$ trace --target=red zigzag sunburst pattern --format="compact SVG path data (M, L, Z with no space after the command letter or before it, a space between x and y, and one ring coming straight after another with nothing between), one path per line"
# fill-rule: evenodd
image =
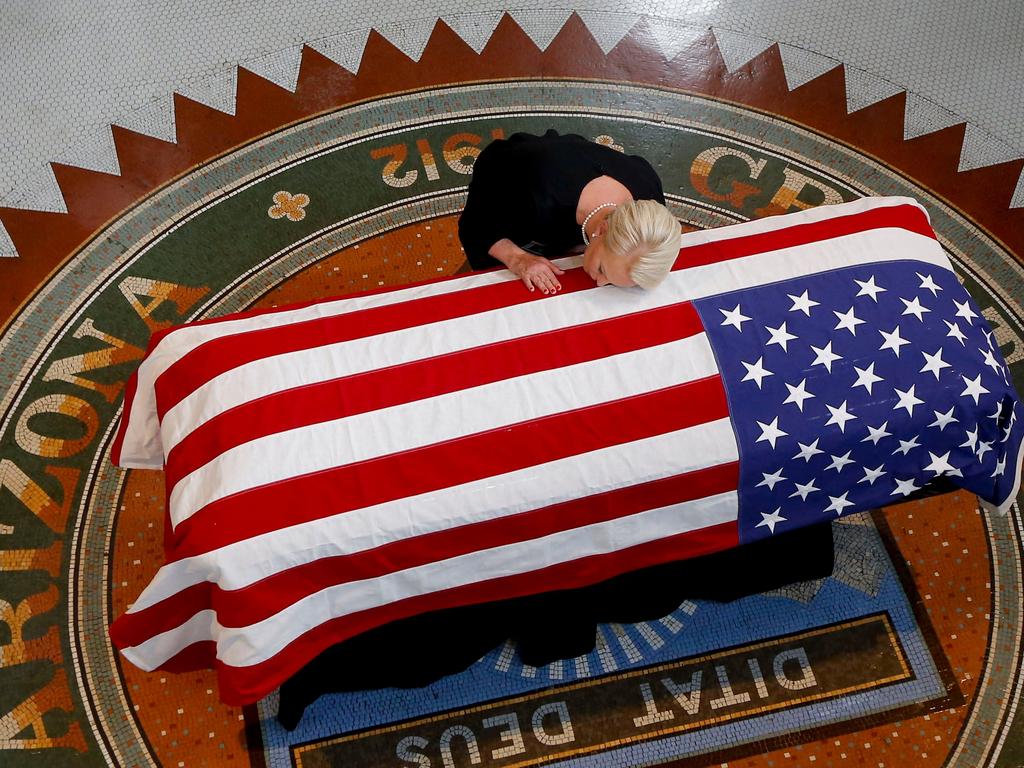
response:
M293 93L239 66L235 116L174 94L177 143L169 143L115 125L111 128L122 174L114 175L57 163L51 164L67 205L68 214L0 208L0 217L22 258L0 260L0 318L8 319L45 279L122 210L191 169L258 136L325 111L397 91L464 82L537 77L571 77L641 83L714 96L777 115L848 144L875 157L943 197L1004 243L1021 261L1024 254L1024 209L1007 208L1024 164L1020 159L962 172L957 171L966 125L961 123L908 140L903 139L905 93L899 93L848 115L842 64L790 92L777 45L773 45L732 73L728 71L711 30L667 62L642 21L606 55L575 12L543 52L507 13L479 55L439 19L418 62L411 59L376 31L370 32L358 72L353 74L308 46L303 48L297 87Z

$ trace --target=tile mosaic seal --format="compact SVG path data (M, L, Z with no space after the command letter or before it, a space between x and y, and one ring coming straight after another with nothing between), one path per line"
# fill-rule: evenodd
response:
M325 696L292 734L276 726L274 695L243 711L218 703L212 674L145 674L114 656L105 629L147 582L162 560L163 475L111 467L109 449L127 377L141 358L152 332L181 321L427 280L467 269L454 231L473 160L487 140L519 131L569 130L650 159L661 174L670 206L688 228L709 227L870 195L911 195L922 202L959 276L983 309L1018 383L1024 374L1020 213L1005 209L1017 177L1006 167L956 173L955 127L903 142L899 95L847 116L840 67L790 92L773 48L730 74L708 35L667 61L635 30L606 54L572 18L542 54L507 16L479 55L439 23L416 64L373 33L357 76L307 48L294 95L240 69L236 115L230 116L178 97L176 145L115 129L122 177L72 170L60 174L70 206L67 216L4 211L3 218L27 263L5 289L0 433L2 618L11 633L0 660L5 687L0 747L16 764L167 765L467 764L478 753L491 764L836 764L870 757L870 764L976 766L993 760L1008 738L1020 678L1021 534L1018 514L988 517L966 493L897 506L836 522L837 570L832 578L724 604L687 602L659 621L601 627L594 653L537 670L518 663L511 644L496 648L465 672L420 690Z

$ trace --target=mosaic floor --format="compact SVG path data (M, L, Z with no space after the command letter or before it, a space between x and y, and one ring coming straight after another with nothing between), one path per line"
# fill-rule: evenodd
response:
M0 261L0 486L0 763L7 765L221 766L432 765L1018 766L1024 763L1024 715L1020 715L1023 540L1019 512L991 517L963 492L855 515L832 525L838 563L832 577L728 603L688 601L658 621L600 627L595 652L539 669L521 664L511 643L494 648L469 669L425 688L334 695L320 699L292 733L275 723L276 696L241 710L219 702L213 673L144 673L114 656L105 629L136 597L162 562L163 474L112 468L109 453L126 380L143 355L151 333L177 322L414 282L466 271L455 228L474 158L492 137L556 127L648 157L661 174L669 205L688 228L707 228L868 195L911 195L926 205L941 243L991 325L1020 390L1024 390L1024 208L1009 208L1024 160L957 172L965 126L958 123L905 140L903 91L849 113L842 65L791 82L776 45L728 66L712 32L688 40L668 59L642 22L604 48L574 14L543 50L507 15L479 51L439 21L416 62L372 31L356 75L307 46L294 92L239 68L234 115L175 95L176 144L114 126L120 176L55 164L68 214L0 209L20 257Z

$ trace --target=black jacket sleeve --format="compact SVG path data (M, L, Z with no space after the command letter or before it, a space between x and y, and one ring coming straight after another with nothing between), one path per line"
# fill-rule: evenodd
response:
M486 147L476 159L467 193L467 200L458 224L459 238L471 267L476 271L504 265L487 252L497 241L507 238L513 241L530 202L525 190L517 188L518 174L507 169L507 140L496 140Z
M466 206L459 217L459 239L472 269L486 269L503 266L501 262L487 253L493 245L504 237L500 224L500 218L494 214L501 208L501 196L500 147L496 141L486 146L473 163L473 175L469 182L469 189L466 194Z

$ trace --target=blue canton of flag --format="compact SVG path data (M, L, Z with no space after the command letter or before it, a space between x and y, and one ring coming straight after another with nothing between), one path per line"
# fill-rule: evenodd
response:
M834 270L775 284L715 296L695 302L720 366L740 454L739 531L741 543L855 512L898 502L941 475L998 506L1014 489L1024 423L1006 364L977 305L951 272L926 263L897 261Z

